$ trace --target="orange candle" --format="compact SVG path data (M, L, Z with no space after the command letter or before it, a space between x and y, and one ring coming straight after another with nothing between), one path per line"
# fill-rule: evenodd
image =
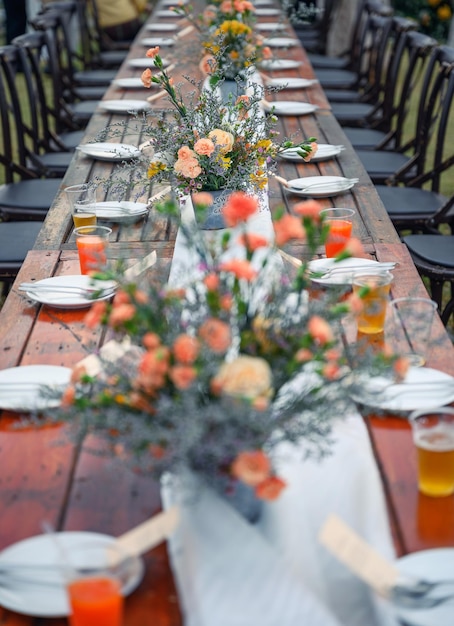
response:
M325 251L328 258L334 257L341 252L342 252L351 236L352 228L352 222L347 220L339 219L328 219L329 229L328 237L325 243Z
M121 626L123 614L123 598L121 594L120 584L117 580L107 577L95 577L76 580L68 584L68 591L71 613L69 620L71 626Z

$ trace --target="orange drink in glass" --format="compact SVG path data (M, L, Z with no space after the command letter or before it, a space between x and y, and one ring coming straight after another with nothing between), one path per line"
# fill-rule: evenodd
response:
M342 208L323 209L320 214L323 218L325 223L329 225L329 232L325 244L325 253L328 258L334 257L342 252L351 236L352 228L352 220L355 213L354 209Z
M74 230L79 257L81 274L90 274L96 271L100 271L105 268L107 261L106 249L112 229L102 226L82 226Z
M454 493L454 408L441 407L427 410L415 411L410 416L410 422L412 427L413 437L417 452L418 468L418 483L419 491L426 495L436 497L449 496Z
M68 595L71 611L70 620L70 626L121 626L123 613L123 599L119 580L106 576L95 576L73 580L67 586Z
M353 292L360 296L362 301L363 306L357 317L357 327L359 332L366 334L380 333L384 330L389 294L393 276L390 272L382 271L383 272L365 273L355 273L352 282L352 286Z

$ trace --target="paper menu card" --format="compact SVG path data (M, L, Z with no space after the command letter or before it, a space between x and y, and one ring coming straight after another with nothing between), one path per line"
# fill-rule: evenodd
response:
M318 536L320 543L326 548L361 579L382 595L387 595L388 590L395 585L399 576L399 572L395 565L386 559L367 543L340 518L334 514L327 519Z

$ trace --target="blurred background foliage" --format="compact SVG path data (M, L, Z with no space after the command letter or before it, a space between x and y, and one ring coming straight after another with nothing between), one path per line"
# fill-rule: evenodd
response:
M391 3L396 13L415 19L418 23L421 31L443 42L447 41L449 34L454 5L454 0L392 0Z

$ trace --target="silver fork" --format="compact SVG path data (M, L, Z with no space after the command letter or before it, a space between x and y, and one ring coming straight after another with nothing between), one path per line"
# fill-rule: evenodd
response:
M404 608L415 609L429 609L446 603L454 599L454 580L448 580L430 581L422 579L411 580L404 579L397 583L390 589L389 600L393 603ZM451 587L452 591L439 595L429 595L435 590L445 586Z
M106 294L114 291L116 287L112 286L107 287L93 286L80 287L76 285L52 284L29 283L23 282L18 287L18 291L31 292L53 292L57 291L67 293L73 293L79 295L90 295L99 293Z
M295 186L288 183L286 186L286 188L292 191L305 192L313 190L318 188L327 189L343 189L348 184L355 184L359 182L359 178L352 178L350 179L346 178L338 181L324 182L322 181L300 186Z

